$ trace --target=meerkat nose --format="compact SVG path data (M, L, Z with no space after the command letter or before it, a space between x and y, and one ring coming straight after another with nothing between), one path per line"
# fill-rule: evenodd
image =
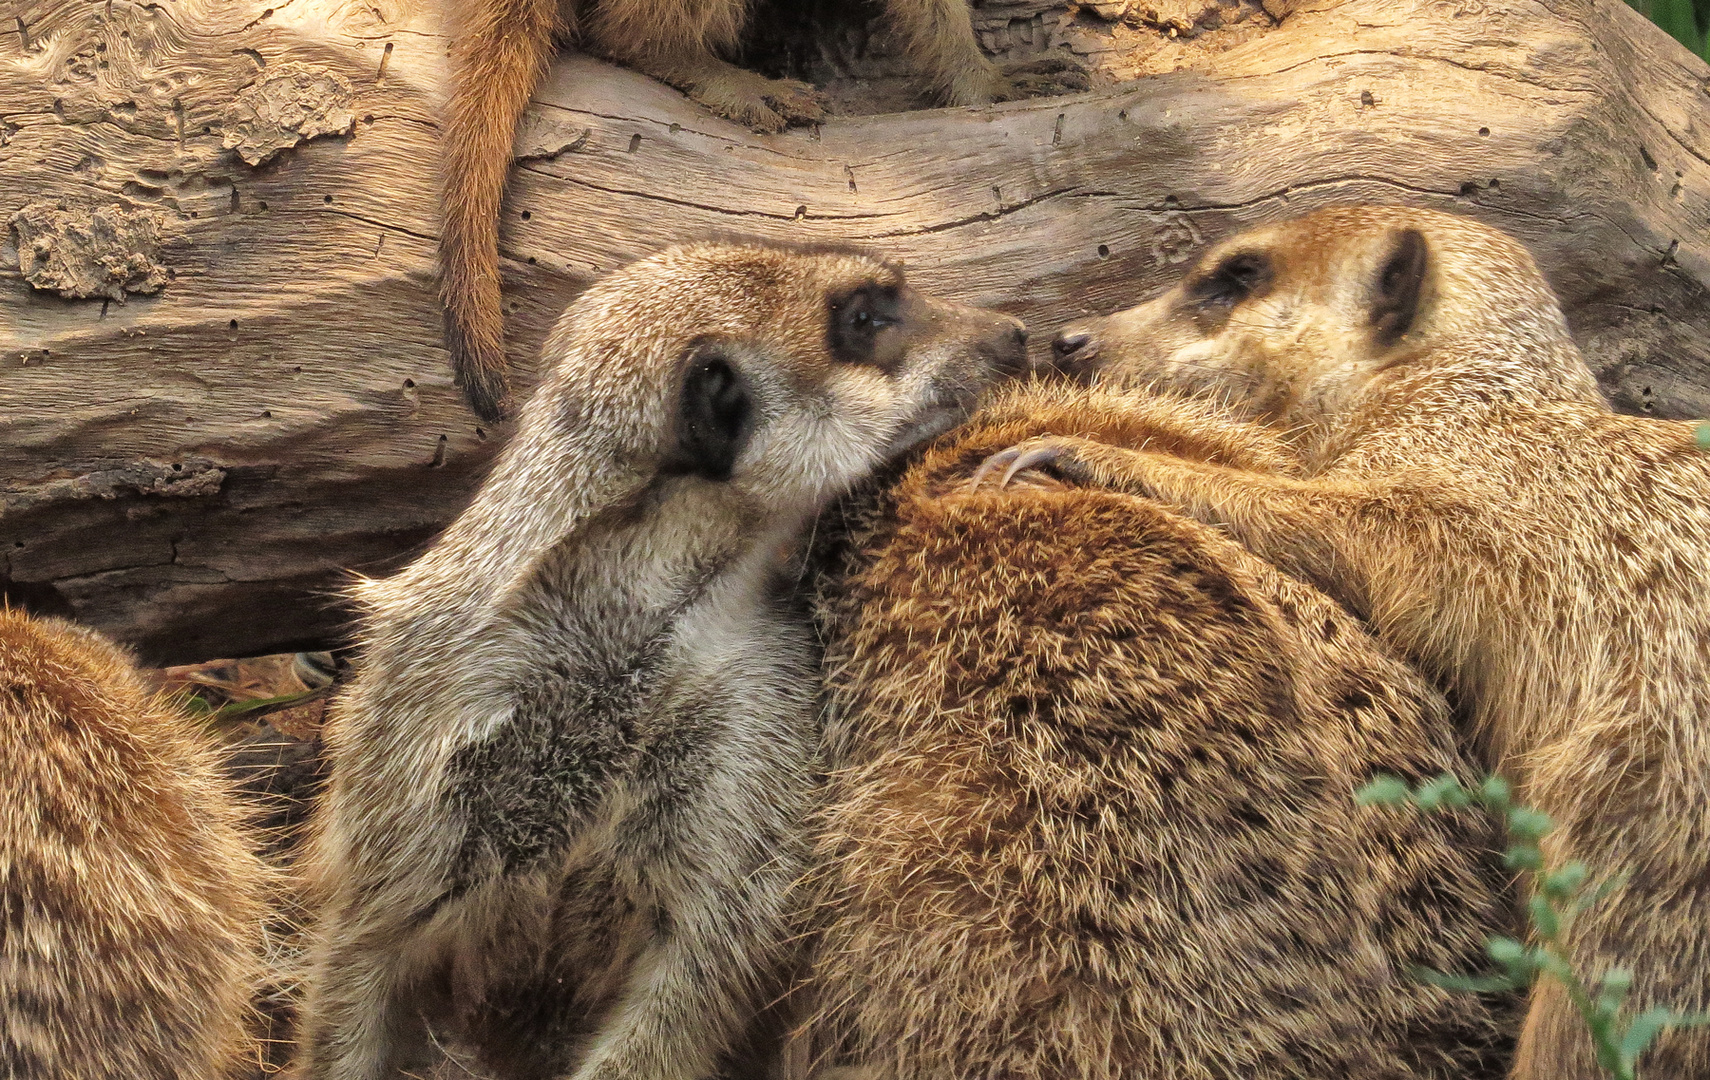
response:
M1060 359L1067 359L1086 345L1091 339L1090 333L1083 331L1064 331L1056 336L1052 343L1053 354Z
M1097 344L1093 333L1088 330L1070 327L1059 332L1051 342L1051 353L1053 365L1058 371L1071 376L1080 376L1088 373L1090 365L1097 355Z

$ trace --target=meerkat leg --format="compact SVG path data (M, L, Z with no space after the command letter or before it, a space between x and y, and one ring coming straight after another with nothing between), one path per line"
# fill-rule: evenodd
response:
M309 995L304 1003L300 1028L298 1074L308 1080L393 1080L399 1069L411 1064L426 1040L424 1023L406 1003L423 942L406 923L391 920L353 933L349 925L334 927L310 974Z
M933 90L945 104L959 106L979 105L1041 93L1057 93L1089 87L1085 72L1066 60L1054 59L999 66L988 59L978 45L971 21L968 0L889 0L889 16L903 38L910 64L930 82Z
M808 731L782 731L757 727L737 744L719 746L717 760L701 759L659 770L656 795L621 828L615 849L661 908L663 930L640 963L613 1018L573 1077L577 1080L695 1080L710 1074L718 1056L747 1019L785 938L786 897L804 864L791 830L805 807L813 740ZM681 784L684 774L704 777L686 798ZM742 723L725 721L726 732ZM682 742L702 741L690 733Z
M540 959L516 948L519 941L542 942L547 936L551 910L550 891L541 875L507 875L488 879L458 898L432 910L400 900L372 903L365 911L327 927L311 981L300 1033L305 1077L393 1079L401 1070L433 1059L429 1025L483 997L490 987ZM453 1001L440 1000L446 991L425 989L436 978L447 980Z
M604 0L589 16L585 35L595 50L672 86L716 113L762 132L777 132L791 123L817 122L825 117L823 97L812 85L794 80L774 80L721 60L715 53L736 43L747 18L747 0L699 0L695 3L661 3L657 0Z
M1051 436L1028 440L986 459L970 482L974 488L989 482L1001 486L1028 469L1042 469L1077 483L1113 489L1166 503L1207 524L1224 527L1254 553L1314 583L1364 615L1371 615L1371 601L1357 583L1364 575L1346 573L1361 546L1348 543L1345 537L1365 510L1381 502L1385 494L1364 483L1319 479L1297 479L1128 449L1081 438Z
M808 83L786 79L770 79L707 54L687 53L635 66L674 87L715 113L762 132L778 132L791 123L810 123L822 120L826 116L820 93Z
M441 139L441 237L439 253L442 298L446 311L446 336L456 377L474 411L484 420L495 423L511 412L498 265L498 220L517 124L553 53L555 33L560 26L556 0L493 0L469 4L463 23L452 32L451 93Z

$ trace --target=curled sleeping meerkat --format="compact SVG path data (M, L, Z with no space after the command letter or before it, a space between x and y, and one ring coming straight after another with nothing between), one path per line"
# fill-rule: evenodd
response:
M816 651L806 613L792 609L790 548L823 504L891 456L955 423L993 376L1025 364L1025 333L1017 319L935 300L910 289L898 267L847 251L704 243L670 249L602 279L569 308L545 345L550 369L488 481L435 546L397 577L360 583L362 662L327 734L333 774L319 809L311 878L323 914L312 955L299 1040L303 1072L317 1080L379 1080L413 1063L436 1026L472 1037L502 1075L683 1079L701 1077L762 1000L782 939L785 897L802 864L801 822L818 744Z
M1355 806L1354 791L1379 771L1419 778L1468 772L1444 698L1319 591L1279 573L1216 531L1130 494L1058 485L967 488L968 477L985 457L1026 437L1071 432L1230 466L1290 472L1290 454L1262 428L1229 424L1193 404L1070 388L1030 387L1007 394L930 450L893 488L854 513L821 585L830 697L828 779L801 927L811 944L799 1006L810 1017L790 1058L862 1080L1116 1080L1120 1077L1442 1079L1503 1076L1510 1059L1512 1016L1505 1001L1461 997L1408 978L1412 964L1457 970L1479 964L1486 934L1512 932L1512 909L1490 824L1474 813L1450 818Z
M0 1075L13 1080L207 1080L239 1077L258 1066L251 997L259 984L268 872L255 852L236 793L195 721L145 686L129 655L101 635L57 619L34 619L17 610L0 609L0 952Z
M739 44L752 0L447 0L451 42L451 90L442 133L440 269L448 345L457 379L476 414L493 423L510 413L498 266L498 217L517 124L559 41L568 40L678 88L713 112L762 131L778 131L791 122L818 121L824 114L817 91L805 82L770 79L721 59ZM886 7L914 66L946 105L978 105L1039 89L1086 88L1085 75L1058 61L1025 62L1000 71L980 50L970 22L967 0L887 0Z
M1148 496L1222 528L1259 555L1331 592L1448 687L1470 717L1487 766L1511 775L1523 799L1548 813L1558 825L1545 844L1554 860L1583 859L1596 873L1627 875L1625 885L1573 920L1565 935L1573 963L1587 979L1619 965L1634 971L1633 1009L1660 1003L1698 1014L1710 1009L1710 647L1710 457L1694 445L1694 424L1613 414L1570 336L1554 295L1524 248L1505 234L1467 219L1418 209L1338 208L1239 235L1212 248L1178 286L1144 306L1065 328L1053 345L1061 358L1112 383L1202 394L1279 431L1305 463L1300 475L1199 461L1069 437L1026 442L993 462L1007 470L1040 465L1076 482ZM1521 1040L1517 1075L1545 1080L1585 1080L1600 1075L1583 1022L1557 983L1543 979L1535 990ZM1710 1028L1666 1032L1645 1061L1645 1072L1670 1077L1710 1075Z

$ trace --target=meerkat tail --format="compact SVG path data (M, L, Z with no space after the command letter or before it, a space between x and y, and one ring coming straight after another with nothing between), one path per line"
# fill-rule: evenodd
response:
M462 26L453 35L452 88L441 140L441 295L446 311L446 339L456 377L474 411L483 419L495 423L510 412L498 265L498 218L517 123L551 56L559 23L557 5L550 0L489 0L468 5Z

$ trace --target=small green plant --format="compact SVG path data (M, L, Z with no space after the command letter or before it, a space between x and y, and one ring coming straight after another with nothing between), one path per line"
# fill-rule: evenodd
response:
M1710 59L1710 47L1706 40L1706 29L1710 27L1710 0L1626 0L1630 5L1698 56Z
M1502 992L1528 989L1541 974L1559 981L1589 1026L1600 1065L1615 1080L1637 1080L1637 1061L1663 1029L1709 1023L1710 1017L1686 1015L1658 1005L1633 1016L1623 1007L1632 983L1631 972L1617 967L1602 974L1594 993L1563 954L1562 936L1573 917L1620 887L1624 879L1615 877L1593 884L1585 864L1574 860L1554 869L1548 868L1539 843L1553 826L1547 814L1513 802L1511 786L1500 777L1489 777L1476 787L1465 787L1452 775L1443 775L1414 789L1394 776L1379 776L1356 793L1360 805L1414 806L1425 812L1479 806L1496 816L1505 828L1509 844L1504 856L1506 865L1526 876L1531 945L1508 937L1491 937L1485 949L1501 971L1483 975L1459 975L1415 967L1413 977L1451 990L1471 992Z

